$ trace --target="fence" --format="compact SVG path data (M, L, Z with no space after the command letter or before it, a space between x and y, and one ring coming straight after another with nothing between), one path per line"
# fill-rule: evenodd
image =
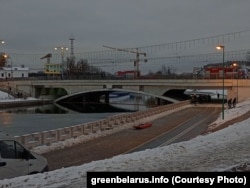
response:
M119 130L127 127L131 127L138 124L156 119L166 115L176 110L181 108L186 107L190 104L190 101L183 101L181 102L175 103L157 107L145 110L132 113L115 115L102 120L72 126L53 130L40 132L19 136L15 136L15 139L21 143L29 149L39 146L47 145L48 146L52 144L60 141L64 141L68 139L75 138L86 135L93 134L100 132L114 130L120 131Z

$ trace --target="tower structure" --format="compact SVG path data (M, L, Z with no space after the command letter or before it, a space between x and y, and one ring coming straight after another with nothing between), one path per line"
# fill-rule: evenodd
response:
M74 41L75 39L73 35L71 35L69 39L70 41L70 51L71 49L70 53L70 57L73 62L75 58L74 57Z

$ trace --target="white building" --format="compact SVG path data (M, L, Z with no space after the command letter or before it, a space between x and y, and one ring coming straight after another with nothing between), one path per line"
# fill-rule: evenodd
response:
M27 67L0 67L0 79L18 78L27 78L29 74L29 68Z

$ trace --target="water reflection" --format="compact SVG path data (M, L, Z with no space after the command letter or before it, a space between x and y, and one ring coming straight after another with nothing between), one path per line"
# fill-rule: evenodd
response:
M154 99L148 97L138 96L132 96L120 98L121 97L110 99L110 104L91 104L85 105L81 104L74 104L66 106L62 106L55 104L50 104L38 106L30 107L24 107L1 110L0 113L0 131L3 131L11 135L15 135L32 134L30 133L45 131L57 129L99 120L121 113L142 110L153 106L150 104L154 104Z
M58 106L54 104L48 104L50 105L46 105L40 106L36 108L35 109L35 113L50 114L64 114L72 112L69 109L61 108Z
M95 102L87 101L83 102L75 101L67 102L67 101L56 104L58 107L72 110L73 111L81 113L94 113L115 112L133 112L147 109L148 108L153 106L151 105L150 107L150 101L152 101L152 97L136 94L132 94L128 92L113 92L108 95L110 96L109 97L108 102L106 102L105 95L102 96L99 102ZM154 102L152 103L155 103L155 99Z
M9 113L7 113L3 112L5 113L1 113L1 124L3 125L7 125L8 126L11 122L11 118Z
M105 99L101 99L100 103L95 103L87 102L89 103L78 102L74 102L58 104L56 103L37 106L31 107L23 107L7 109L3 110L2 112L18 114L57 114L80 113L111 113L132 112L139 111L147 109L155 106L156 100L155 98L143 95L127 93L128 94L118 94L115 92L110 94L109 103L105 103Z
M60 108L57 106L53 104L47 104L45 105L29 107L19 107L15 108L5 109L1 112L0 113L5 113L22 114L34 114L38 113L47 114L63 114L68 113L70 112L64 109Z

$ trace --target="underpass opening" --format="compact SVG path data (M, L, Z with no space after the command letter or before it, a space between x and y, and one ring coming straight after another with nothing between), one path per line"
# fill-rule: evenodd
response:
M38 98L48 100L54 100L64 96L68 95L67 91L63 88L47 87L36 86L35 89L35 97Z
M79 93L59 99L54 102L57 104L75 111L87 113L114 112L133 112L148 109L146 108L151 108L156 106L170 104L174 102L167 101L165 98L159 98L141 93L139 93L123 90L109 90L105 90L91 91Z
M167 91L162 95L168 97L181 101L190 99L190 97L184 93L185 91L185 89L172 89Z

